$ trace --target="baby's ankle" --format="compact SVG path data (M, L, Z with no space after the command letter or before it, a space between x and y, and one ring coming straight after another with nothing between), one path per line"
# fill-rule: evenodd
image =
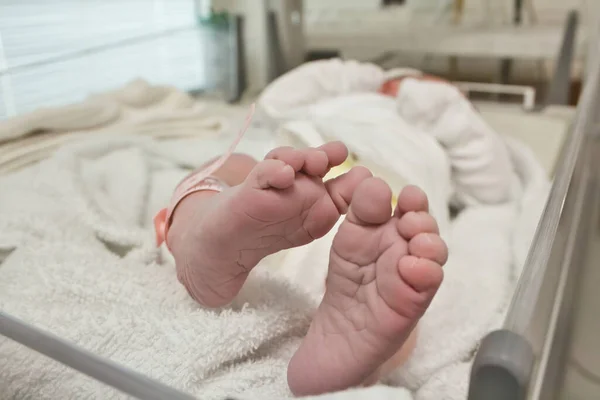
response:
M181 237L195 226L195 218L198 214L203 212L207 205L209 199L216 195L218 192L214 191L204 190L198 192L192 193L184 198L176 207L172 214L171 221L167 235L167 241L171 249L176 251L177 245Z

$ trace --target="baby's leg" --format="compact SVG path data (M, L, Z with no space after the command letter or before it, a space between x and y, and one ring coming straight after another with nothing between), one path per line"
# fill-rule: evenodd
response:
M233 153L220 168L215 171L212 176L217 178L229 187L233 187L243 183L246 178L258 162L250 156L239 153ZM207 208L210 199L219 192L212 190L203 190L195 193L187 197L193 196L194 200L194 209L199 213L203 213L206 206ZM202 171L218 159L213 158L193 171L184 178L185 179ZM175 213L172 218L175 220Z
M173 212L172 223L167 234L167 240L176 263L178 278L195 300L207 307L218 307L228 304L240 290L252 268L264 257L281 250L306 244L326 234L335 224L341 214L346 212L353 192L358 184L371 175L367 169L357 168L325 184L322 179L331 167L339 165L346 159L348 152L342 143L332 142L315 149L297 150L290 148L279 148L269 153L264 161L258 163L240 154L230 161L214 175L231 186L220 192L196 192L184 198Z

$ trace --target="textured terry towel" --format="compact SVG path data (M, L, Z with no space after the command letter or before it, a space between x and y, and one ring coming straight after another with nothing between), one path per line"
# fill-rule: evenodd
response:
M114 127L104 124L100 135L62 148L48 160L0 179L0 252L4 255L0 270L0 309L73 341L90 350L205 400L229 397L267 399L289 397L285 379L287 362L307 329L318 292L333 233L307 247L276 255L259 265L231 308L215 312L204 310L192 302L175 278L172 262L166 253L155 249L150 223L152 214L167 201L176 182L190 169L223 150L229 138L225 126L205 130L201 139L159 142L143 135L160 136L169 133L169 123L179 126L182 137L195 135L190 126L207 118L222 123L226 118L214 119L218 113L196 108L191 122L177 116L190 112L191 106L165 112L161 119L145 105L124 103L119 96L109 95L101 101L127 111L126 118L116 120ZM448 153L431 133L408 122L397 112L393 119L389 101L378 106L386 126L372 122L366 126L378 135L400 122L406 129L403 135L388 137L386 148L363 148L355 135L346 135L322 117L315 128L309 118L301 121L292 134L303 140L316 129L318 136L341 137L364 160L414 160L382 166L399 181L423 182L450 246L451 258L446 269L446 282L422 323L418 347L412 362L391 377L392 383L410 388L419 398L458 399L464 394L470 357L480 337L499 322L518 269L516 243L528 243L532 224L515 223L521 215L535 215L544 198L527 202L535 188L540 194L547 185L530 153L517 144L509 146L516 198L508 202L467 207L454 222L448 219L446 206L454 193ZM8 360L0 370L0 391L9 398L120 398L119 394L81 375L0 338L0 358ZM260 158L274 143L261 126L277 129L282 123L258 120L238 149ZM349 391L332 398L385 396L386 391L400 400L410 395L402 389L372 388L364 392ZM336 116L342 127L351 127L357 122L347 118L357 107L342 104L344 111ZM332 112L323 104L314 108L331 117ZM414 151L420 152L422 162L415 162ZM153 119L163 123L158 129Z
M278 399L290 396L285 380L287 362L307 329L314 304L301 290L277 279L265 277L259 269L229 309L208 312L192 302L175 277L173 265L167 254L155 248L150 218L169 198L176 182L190 169L222 151L230 140L229 131L237 128L246 110L195 103L180 92L135 82L122 90L102 95L76 106L46 110L0 124L0 132L5 140L28 135L26 143L12 141L1 147L5 170L19 170L0 179L0 309L99 354L202 399L246 398L251 399ZM0 399L37 399L126 398L122 394L0 336ZM264 136L257 124L238 149L261 158L273 145L271 136ZM366 391L394 399L410 398L408 391L398 388L373 388ZM53 153L62 139L70 143L42 162L22 170L19 156L26 155L31 163ZM116 112L117 117L93 122L79 115L95 116L103 107ZM148 137L198 137L202 139L157 141ZM343 399L363 398L364 391L349 391ZM45 135L31 135L38 130L48 131ZM123 101L135 97L139 102ZM83 114L71 112L75 108Z

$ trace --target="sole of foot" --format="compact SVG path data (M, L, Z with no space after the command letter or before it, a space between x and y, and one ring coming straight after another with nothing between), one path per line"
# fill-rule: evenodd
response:
M323 178L331 168L344 162L349 152L341 142L332 142L320 147L300 150L286 147L278 148L269 153L263 161L257 163L242 183L218 193L212 192L199 192L186 197L178 206L175 212L168 239L176 264L179 279L194 299L204 306L213 308L227 305L240 290L250 271L265 257L281 250L304 245L326 234L348 209L348 205L357 186L372 175L365 168L357 167L345 174L324 183Z
M347 216L336 235L332 246L325 294L305 338L290 362L288 369L288 383L293 393L298 396L313 395L341 390L361 385L374 376L382 365L398 352L431 302L443 279L442 265L447 261L447 246L440 237L436 221L428 212L428 201L424 192L413 186L405 187L399 195L396 209L392 215L391 202L392 192L386 183L376 177L362 181L354 193Z

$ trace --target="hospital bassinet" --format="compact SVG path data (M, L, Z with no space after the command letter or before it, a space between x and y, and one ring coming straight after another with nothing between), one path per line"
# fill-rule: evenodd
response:
M600 199L600 170L597 166L600 154L598 108L600 104L600 57L598 57L589 75L579 107L567 133L555 171L554 183L530 250L529 255L502 329L490 333L482 342L472 367L469 400L498 399L581 399L600 398L600 349L596 342L600 324L597 311L600 306L600 295L596 288L600 275L597 262L600 257L600 214L598 206ZM98 356L4 313L0 309L0 334L5 336L113 387L140 399L191 399L194 398ZM600 55L600 43L595 48Z
M469 399L590 399L600 397L600 353L596 342L599 325L597 311L600 301L596 285L600 280L600 271L598 267L598 208L600 181L598 169L598 107L600 87L600 49L597 42L593 48L596 58L559 160L553 185L502 330L491 333L482 341L471 372Z

